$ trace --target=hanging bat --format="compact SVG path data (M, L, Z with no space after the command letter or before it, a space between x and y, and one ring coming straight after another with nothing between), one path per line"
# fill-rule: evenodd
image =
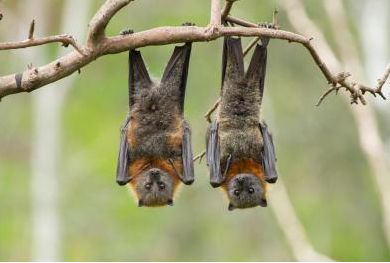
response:
M148 73L140 52L135 50L130 50L129 55L129 80L128 78L130 112L121 129L120 144L116 180L119 185L129 185L137 200L139 206L157 206L172 205L175 191L181 182L187 185L194 183L193 157L191 145L191 130L183 115L186 84L191 50L191 43L187 43L182 46L175 47L174 51L166 67L160 83L153 82Z
M224 41L222 73L222 81L221 98L216 119L211 123L206 136L206 150L207 162L210 172L210 182L213 187L221 187L227 194L229 201L229 210L259 206L267 207L267 183L275 183L278 177L275 166L276 159L272 137L265 122L259 122L260 109L264 90L264 83L266 72L268 38L261 38L261 44L257 44L249 66L245 74L242 46L240 38L225 37Z

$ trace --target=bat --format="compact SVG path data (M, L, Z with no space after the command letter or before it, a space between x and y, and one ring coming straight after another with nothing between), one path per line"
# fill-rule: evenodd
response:
M192 43L187 43L181 46L176 46L172 55L165 69L160 83L155 83L150 77L140 52L136 50L129 50L129 74L128 83L130 111L120 131L120 144L117 165L116 181L120 185L128 185L134 194L139 206L153 207L158 206L173 205L174 193L181 183L189 185L194 182L193 156L191 142L191 131L188 123L183 116L185 93Z
M224 42L222 68L222 79L221 98L216 119L210 124L206 136L206 156L210 174L210 184L214 187L221 187L227 195L229 200L228 210L240 209L260 206L267 207L267 184L276 182L278 177L275 164L276 160L275 151L272 136L265 121L260 121L260 109L262 101L266 71L268 38L262 36L261 44L257 44L247 71L245 72L241 38L225 37Z

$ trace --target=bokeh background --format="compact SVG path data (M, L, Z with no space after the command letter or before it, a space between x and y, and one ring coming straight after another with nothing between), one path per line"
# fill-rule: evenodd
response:
M137 207L127 190L114 183L120 126L127 113L127 53L101 57L70 77L28 94L19 94L4 98L0 104L0 261L55 260L76 261L177 261L270 261L331 259L336 260L390 260L390 182L390 139L389 102L371 98L367 107L351 106L345 97L332 95L319 107L315 107L318 98L327 87L327 83L303 46L274 39L270 44L268 72L262 116L267 120L274 137L278 159L278 170L282 180L271 188L268 207L228 212L226 199L220 191L210 187L205 163L196 163L196 182L190 187L183 187L173 207L149 209ZM334 71L351 64L355 78L373 85L389 60L389 25L390 3L386 0L279 0L242 0L235 4L231 14L254 22L271 21L274 8L279 10L279 24L285 29L316 37L313 42ZM26 39L31 19L36 18L36 36L70 33L84 44L88 21L104 1L81 0L1 0L0 11L5 15L0 24L0 42ZM193 47L184 113L192 126L194 154L205 149L204 138L207 124L203 116L218 98L220 83L222 39L208 43L196 43ZM138 0L121 10L110 23L107 33L114 36L127 27L137 31L164 25L179 25L187 20L200 26L207 25L209 17L209 0ZM43 65L72 50L54 44L41 47L0 52L0 75L23 71L30 63L35 66ZM158 78L174 48L170 46L141 48L151 74ZM390 97L389 85L385 85L385 95ZM329 53L323 40L327 42L333 53Z

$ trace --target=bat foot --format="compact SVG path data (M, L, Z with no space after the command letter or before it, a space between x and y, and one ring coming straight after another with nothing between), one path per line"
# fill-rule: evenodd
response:
M195 26L195 23L187 22L185 22L180 25L182 26Z
M125 36L125 35L129 35L134 33L134 30L130 29L125 29L121 31L120 30L120 35Z
M263 28L274 29L279 29L278 26L272 23L264 22L260 22L262 23L258 23L258 26Z

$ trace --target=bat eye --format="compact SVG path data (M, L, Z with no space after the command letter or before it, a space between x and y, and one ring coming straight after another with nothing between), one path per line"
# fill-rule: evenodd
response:
M150 190L152 185L150 184L152 183L146 183L144 187L146 188L144 189Z
M238 190L234 190L234 195L238 196L240 193L240 191Z
M251 186L248 190L249 193L252 194L254 193L254 190Z
M160 190L166 189L165 188L165 184L162 182L161 181L158 185Z

